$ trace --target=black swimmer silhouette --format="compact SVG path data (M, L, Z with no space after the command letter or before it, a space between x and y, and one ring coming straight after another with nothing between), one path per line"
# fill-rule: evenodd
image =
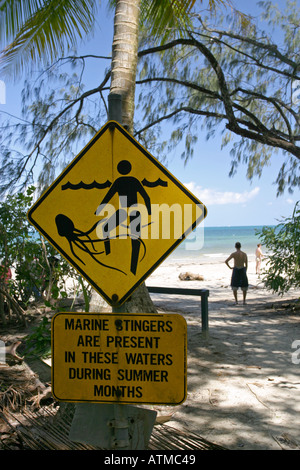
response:
M63 214L58 214L55 219L56 224L59 235L66 238L68 240L71 252L79 261L85 265L84 261L79 258L75 253L73 248L73 244L78 248L88 254L98 263L103 266L120 272L126 274L121 270L117 268L102 263L94 257L104 253L104 251L97 252L95 248L95 243L106 241L99 238L92 240L89 234L95 229L99 222L93 225L89 230L85 232L75 228L74 224L70 218ZM92 251L87 247L89 243L94 251Z
M123 160L118 163L117 168L118 171L122 176L116 179L101 202L96 212L97 215L104 209L106 205L115 194L119 194L120 205L125 208L118 209L107 221L103 228L105 233L107 233L107 239L105 242L105 248L106 254L110 254L110 246L109 233L127 219L128 212L127 209L138 205L138 200L137 195L140 194L144 200L149 216L151 213L151 208L150 199L141 182L136 178L131 176L127 176L130 172L132 167L130 162L126 160ZM132 250L131 259L131 273L136 274L141 241L141 214L137 209L135 213L131 213L129 217L129 236L131 239L131 246Z
M98 263L105 267L119 271L126 275L126 273L121 270L98 261L95 257L104 253L106 256L110 254L111 250L110 244L112 239L125 237L129 236L131 240L131 261L130 270L136 276L137 267L139 260L142 261L146 253L146 247L141 237L141 231L142 227L141 222L142 217L138 207L138 193L143 198L148 214L151 215L151 206L150 199L144 187L155 188L159 186L167 187L168 183L160 178L153 182L149 181L144 178L141 182L136 178L128 175L131 171L131 163L127 160L123 160L118 163L117 169L121 176L112 183L108 180L103 183L99 183L95 181L87 184L82 181L76 184L68 182L62 186L61 190L73 190L78 191L83 189L88 190L109 188L98 208L95 214L99 215L114 195L118 195L121 208L117 209L109 218L103 218L92 226L89 230L85 232L75 228L73 221L64 214L58 214L55 219L58 232L60 236L64 237L68 240L71 252L81 263L85 264L75 252L74 246L88 254ZM129 219L128 234L111 235L117 227L123 225L128 219L128 209L130 209ZM99 224L103 224L102 230L103 238L91 239L90 235ZM95 244L99 242L104 242L104 251L96 251ZM142 244L145 253L140 258L140 248Z

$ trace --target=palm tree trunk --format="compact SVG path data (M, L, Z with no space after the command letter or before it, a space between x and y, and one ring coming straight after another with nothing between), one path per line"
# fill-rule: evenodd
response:
M131 134L133 131L134 105L135 87L137 64L138 38L140 5L141 0L117 0L114 21L114 34L112 48L111 82L110 91L111 94L120 94L122 97L122 124Z
M137 65L138 38L139 22L140 0L117 0L114 22L114 33L112 49L112 63L110 95L121 95L122 99L122 116L120 120L122 125L132 134L133 131L135 85ZM124 312L135 313L157 313L144 282L136 290L125 304ZM90 302L90 311L108 311L108 305L104 302L100 300L98 294L93 290Z

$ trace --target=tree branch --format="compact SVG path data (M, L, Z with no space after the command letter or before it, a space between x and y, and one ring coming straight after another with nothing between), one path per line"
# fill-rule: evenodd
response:
M215 117L228 120L226 127L233 132L238 135L252 139L258 142L282 149L289 152L300 159L300 148L295 145L295 141L299 139L293 135L291 127L288 120L280 106L279 101L274 98L269 98L258 93L252 92L252 97L263 99L273 104L282 117L287 127L288 134L280 133L273 129L269 129L259 120L255 114L250 112L247 108L241 106L231 99L234 93L239 90L245 93L247 92L241 88L237 88L234 92L229 92L225 76L219 63L216 58L208 48L202 43L196 40L194 36L190 32L190 39L182 38L175 40L161 46L154 47L140 52L140 58L145 55L163 51L181 45L185 45L196 47L206 58L209 62L217 77L220 90L220 94L184 80L156 77L145 79L136 83L144 83L152 81L171 82L191 88L220 100L224 106L226 115L195 110L187 107L182 107L163 117L156 119L155 124L173 116L179 112L184 111L209 117ZM277 48L265 44L261 45L267 50L273 52L279 59L284 58ZM235 108L251 119L252 123L248 121L237 118L234 113ZM240 40L247 39L240 36L228 34L230 36ZM296 65L293 61L287 60L284 62L294 67ZM259 46L260 42L249 40L250 43ZM152 126L147 125L143 130ZM242 128L239 124L246 126Z
M221 100L221 95L204 87L198 85L194 83L183 80L173 78L165 77L149 77L144 79L136 81L136 84L142 84L154 82L168 82L184 86L195 90L201 93L207 94L211 97Z
M295 67L292 73L286 70L282 70L278 67L276 68L266 64L259 59L259 58L233 46L227 42L224 41L217 37L213 37L214 42L224 46L241 55L249 59L253 62L256 66L274 73L282 75L291 79L299 79L299 76L296 75L296 70L298 64L292 63L293 68L295 64ZM195 35L198 35L209 40L212 40L211 36L206 35L198 32L194 32ZM234 37L234 35L231 35L225 32L216 30L215 33L217 33L221 36L222 35L226 35L229 37ZM247 42L247 38L239 37L241 41ZM257 45L260 44L265 47L264 43L257 42ZM270 44L268 49L272 49Z
M75 105L79 102L80 104L79 108L81 107L84 99L94 94L101 92L104 86L110 78L110 71L108 71L103 81L98 87L88 91L82 94L82 95L75 99L59 113L55 116L46 128L44 129L41 137L32 150L25 159L22 167L20 171L21 175L24 171L29 161L32 156L39 148L43 141L59 119L69 110Z
M260 49L264 49L272 55L280 60L280 62L285 63L291 67L296 71L299 66L300 65L280 52L276 44L264 43L262 42L247 36L243 36L235 34L230 31L220 30L209 28L205 25L200 16L199 20L203 28L210 33L217 34L221 36L226 36L231 38L236 39L244 43L250 44ZM218 39L216 36L215 40L218 41Z
M138 131L134 132L134 136L137 136L148 129L161 122L169 119L182 112L186 112L192 114L200 115L208 117L219 118L217 119L222 119L226 118L226 115L217 113L199 110L194 109L190 107L186 107L184 106L175 110L167 115L162 116L158 118L154 121L150 123Z

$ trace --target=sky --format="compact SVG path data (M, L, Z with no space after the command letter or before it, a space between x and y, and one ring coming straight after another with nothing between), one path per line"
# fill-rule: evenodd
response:
M300 198L299 189L292 194L286 193L277 198L275 180L284 158L280 152L271 159L271 164L264 169L261 178L254 177L251 183L246 177L246 167L242 163L238 166L236 175L232 177L228 176L231 164L230 146L221 149L221 136L206 141L204 134L199 136L193 157L185 166L181 158L179 149L168 157L167 169L207 206L208 214L205 221L205 226L220 226L275 225L285 217L290 217L295 204ZM78 48L78 54L99 53L106 55L111 55L111 40L113 32L113 13L107 13L103 7L99 16L99 27L93 38ZM16 83L10 82L5 82L5 101L0 91L0 111L20 116L20 95L22 87L22 81ZM240 11L256 16L258 11L255 3L248 0L239 0L234 3ZM91 77L99 75L99 83L104 73L97 68L94 71L91 64ZM284 0L276 1L280 7L285 4ZM108 68L109 61L102 65Z

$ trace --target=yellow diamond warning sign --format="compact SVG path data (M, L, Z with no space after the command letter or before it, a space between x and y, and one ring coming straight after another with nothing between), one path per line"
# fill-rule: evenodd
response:
M151 273L206 216L206 207L192 194L157 160L146 150L118 123L109 121L98 133L44 193L28 213L29 220L40 232L103 297L109 304L117 306L123 303L131 294Z
M134 403L178 404L184 402L186 395L186 352L187 330L185 318L178 314L112 314L58 313L52 319L52 393L58 400L79 402Z

